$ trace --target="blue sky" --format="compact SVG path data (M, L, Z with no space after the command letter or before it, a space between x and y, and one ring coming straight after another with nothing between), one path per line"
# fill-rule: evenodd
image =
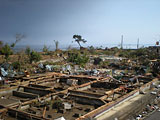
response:
M108 44L119 44L121 39L121 35L125 36L124 37L124 44L136 44L139 37L140 41L140 44L155 44L156 40L160 40L160 0L0 0L0 40L10 43L15 41L15 34L20 33L25 34L26 38L19 42L18 44L27 45L49 45L54 44L52 40L58 40L61 46L67 46L74 43L71 42L74 41L72 38L74 34L78 34L87 40L86 46L91 45L100 45L104 46Z

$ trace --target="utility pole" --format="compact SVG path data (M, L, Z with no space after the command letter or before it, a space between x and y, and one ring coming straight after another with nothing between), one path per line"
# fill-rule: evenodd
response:
M121 37L121 49L123 49L123 34Z
M139 49L139 39L138 37L137 44L137 49Z

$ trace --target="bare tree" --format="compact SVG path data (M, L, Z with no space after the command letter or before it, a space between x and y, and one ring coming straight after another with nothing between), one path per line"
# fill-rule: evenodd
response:
M84 38L83 40L81 35L73 35L73 39L75 39L75 43L76 41L81 49L82 47L80 43L82 42L85 43L87 42Z
M56 48L56 52L58 49L59 43L58 39L57 42L55 39L54 41Z
M25 38L25 35L20 33L17 33L16 36L16 41L12 44L11 45L12 48L14 48L16 44L24 38Z

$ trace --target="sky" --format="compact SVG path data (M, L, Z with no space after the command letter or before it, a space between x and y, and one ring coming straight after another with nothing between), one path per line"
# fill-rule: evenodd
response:
M137 44L137 40L139 37L140 44L155 44L156 40L160 40L160 0L0 0L0 39L6 43L11 43L15 41L15 37L16 33L20 33L25 35L26 37L17 44L22 45L50 45L54 44L53 40L58 40L60 46L68 46L73 44L76 45L73 38L74 34L81 35L88 42L83 46L98 45L106 46L109 44L120 44L121 40L121 35L125 36L123 42L125 44Z

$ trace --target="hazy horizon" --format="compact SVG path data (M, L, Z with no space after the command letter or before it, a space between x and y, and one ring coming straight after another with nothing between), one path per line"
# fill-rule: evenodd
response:
M16 45L14 49L15 53L16 52L23 50L24 50L28 47L29 47L33 50L40 52L44 50L43 49L44 45ZM96 48L100 48L105 49L106 47L109 48L116 47L120 48L120 45L114 44L109 44L105 45L97 45L92 47ZM79 49L79 46L75 45L77 44L73 44L69 46L64 45L66 46L59 45L59 46L58 48L62 50L67 50L70 46L70 48L74 48ZM123 47L123 49L137 49L137 44L124 44ZM46 45L49 51L54 51L56 48L54 44L50 45ZM139 44L139 48L142 48L150 46L154 46L154 44ZM84 47L88 48L91 46L84 45Z

